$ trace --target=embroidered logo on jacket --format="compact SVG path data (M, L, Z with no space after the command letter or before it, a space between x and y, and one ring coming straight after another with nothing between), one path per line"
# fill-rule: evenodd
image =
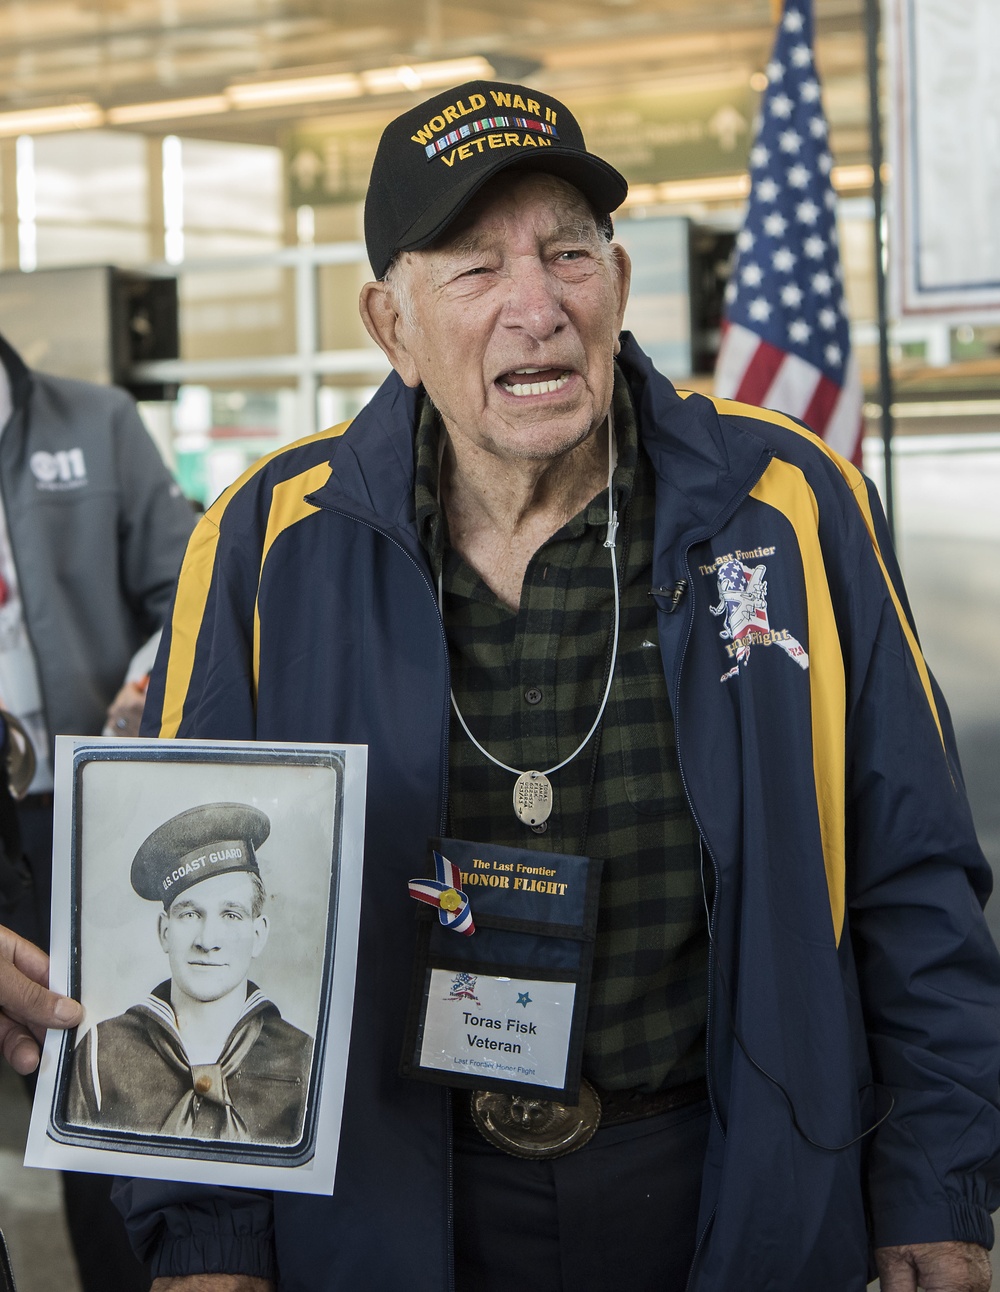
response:
M80 488L87 484L87 472L82 449L78 447L53 453L38 451L32 454L29 463L37 487L42 490L55 491Z
M726 643L727 656L736 661L732 668L720 677L723 682L736 675L749 660L752 647L777 645L803 669L808 669L808 655L799 642L785 629L772 629L769 624L767 600L766 566L762 564L751 567L736 559L729 559L718 568L717 577L720 599L718 605L708 607L712 614L725 617L725 625L719 635Z

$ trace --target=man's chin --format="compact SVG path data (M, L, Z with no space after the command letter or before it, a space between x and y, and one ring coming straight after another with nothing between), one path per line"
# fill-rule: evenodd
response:
M577 409L538 409L517 410L496 419L486 432L498 456L527 461L541 461L562 457L586 441L596 428L591 414Z
M178 984L183 992L192 1000L204 1004L213 1003L241 990L245 996L245 978L235 983L228 980L221 982L217 980L206 979L184 982Z

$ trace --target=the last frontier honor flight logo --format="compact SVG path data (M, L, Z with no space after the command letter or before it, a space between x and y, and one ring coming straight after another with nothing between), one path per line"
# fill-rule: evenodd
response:
M736 662L720 679L723 683L738 674L741 666L748 663L753 646L778 646L803 669L809 669L808 655L799 642L785 629L772 629L769 624L767 600L766 565L749 566L739 557L764 554L762 550L758 553L738 553L735 557L724 559L717 569L719 604L708 607L714 616L725 616L725 624L719 635L726 643L727 655ZM708 573L711 569L703 566L701 571Z
M446 999L453 1001L465 1000L474 1002L477 1006L481 1003L475 992L478 976L470 973L458 971L454 974L451 985L449 995Z

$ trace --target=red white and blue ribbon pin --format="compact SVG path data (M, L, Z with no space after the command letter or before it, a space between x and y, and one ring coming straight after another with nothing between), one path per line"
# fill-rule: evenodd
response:
M437 879L414 879L409 881L409 893L415 899L437 907L441 924L447 928L468 936L475 931L469 900L461 888L461 872L451 861L435 850L433 854Z

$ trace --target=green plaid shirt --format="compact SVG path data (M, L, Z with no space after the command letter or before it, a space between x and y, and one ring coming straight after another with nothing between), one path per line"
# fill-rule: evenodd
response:
M584 1075L605 1088L656 1091L703 1075L707 998L707 930L700 880L696 830L681 787L671 712L657 639L657 611L650 595L655 491L652 468L638 441L636 420L626 382L616 371L614 404L618 459L612 485L619 514L618 553L621 600L620 640L613 687L599 732L567 766L552 775L554 805L545 833L537 834L516 819L512 805L513 777L478 752L452 713L450 735L449 834L514 847L596 856L605 860L583 1065ZM415 499L419 531L436 577L443 563L443 604L455 698L472 732L495 757L517 769L549 768L571 754L594 722L606 685L614 611L610 555L603 545L607 528L607 491L603 490L534 554L525 573L519 611L510 610L448 544L446 522L437 500L440 417L425 397L417 431Z

